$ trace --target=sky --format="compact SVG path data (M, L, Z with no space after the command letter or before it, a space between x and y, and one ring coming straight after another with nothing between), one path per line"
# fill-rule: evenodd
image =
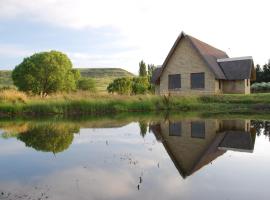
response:
M55 50L61 51L67 54L73 62L74 67L120 67L134 73L138 73L138 62L143 59L148 64L161 65L166 57L175 40L182 31L218 48L227 52L230 57L253 56L255 63L264 64L270 59L270 51L269 0L258 0L254 1L248 0L166 0L0 0L0 69L12 69L25 58L37 52Z

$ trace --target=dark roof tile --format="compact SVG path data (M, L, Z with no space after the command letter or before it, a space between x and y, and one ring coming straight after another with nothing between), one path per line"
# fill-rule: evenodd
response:
M219 79L225 79L224 73L223 72L220 68L217 62L217 59L224 58L228 58L228 55L224 52L199 40L191 36L187 35L186 35L187 37L191 42L194 47L199 53L202 57L206 63L208 65L215 75L216 78Z
M231 59L220 61L218 59L218 63L223 71L227 80L241 80L248 79L252 77L252 71L254 68L254 66L252 58L247 58L249 59L244 58L242 59L234 59L236 60Z
M159 68L156 68L153 72L151 79L151 83L156 83L157 79L158 80L160 72L161 72L161 67L157 67Z

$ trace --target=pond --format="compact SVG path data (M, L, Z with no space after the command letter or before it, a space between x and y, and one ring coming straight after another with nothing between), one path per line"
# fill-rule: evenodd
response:
M112 117L93 119L72 119L0 120L0 199L53 199L57 200L94 199L113 199L117 200L142 199L175 199L226 200L269 199L270 169L270 144L269 140L270 128L270 121L247 117L222 116L210 117L193 115L187 116L174 115L152 116L133 116Z

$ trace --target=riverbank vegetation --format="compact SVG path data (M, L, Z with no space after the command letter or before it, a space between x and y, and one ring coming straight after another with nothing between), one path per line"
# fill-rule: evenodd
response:
M64 115L102 115L114 113L132 112L173 111L181 112L192 111L203 111L211 113L251 113L270 112L270 94L233 95L198 96L189 96L181 97L165 96L143 95L136 95L132 96L126 95L97 94L86 91L81 91L66 93L59 93L48 96L44 99L39 96L27 96L25 93L12 90L2 90L0 93L0 116L22 116L26 115L33 116Z

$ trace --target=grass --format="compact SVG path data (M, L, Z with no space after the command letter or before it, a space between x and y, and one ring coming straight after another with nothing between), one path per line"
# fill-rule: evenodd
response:
M36 96L32 97L28 97L23 93L11 91L4 92L0 92L0 116L19 116L23 115L30 116L37 116L60 115L66 116L87 115L104 115L118 113L133 112L153 112L166 111L175 112L198 111L212 113L270 113L270 94L235 95L200 96L176 97L169 97L149 95L135 96L110 95L108 94L95 94L87 92L80 92L56 94L43 99Z
M122 77L129 76L133 76L135 75L123 69L119 68L77 68L81 73L82 76L85 77L99 78L108 77Z
M10 90L0 90L0 102L4 103L6 102L10 102L14 103L18 102L25 103L27 100L27 95L25 93L17 91L17 90L12 89Z

